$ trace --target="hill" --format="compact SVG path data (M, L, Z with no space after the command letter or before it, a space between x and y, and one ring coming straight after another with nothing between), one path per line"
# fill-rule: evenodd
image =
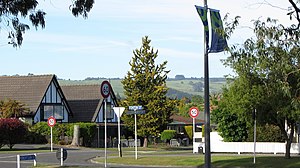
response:
M177 79L171 78L167 80L167 87L169 88L168 95L169 97L178 98L187 97L191 97L194 95L199 95L203 96L204 94L204 79L202 78L193 78ZM88 78L84 80L67 80L59 79L60 86L61 85L85 85L96 84L100 85L104 80L109 80L112 86L115 93L116 94L122 96L120 97L124 97L124 91L121 82L122 79L118 78L109 79L101 78ZM216 93L221 92L222 87L226 84L226 79L224 78L211 78L210 81L210 92L212 93Z

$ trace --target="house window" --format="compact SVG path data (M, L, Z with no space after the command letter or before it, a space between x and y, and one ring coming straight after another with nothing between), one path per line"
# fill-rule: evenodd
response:
M107 120L112 120L114 117L114 112L112 108L111 102L107 102L106 105L106 114ZM105 117L103 114L103 119L104 121L104 117ZM103 106L104 108L104 103Z
M63 120L64 118L64 109L63 105L59 104L45 104L43 105L42 106L41 111L43 116L41 117L45 120L46 120L51 116L52 116L58 120Z

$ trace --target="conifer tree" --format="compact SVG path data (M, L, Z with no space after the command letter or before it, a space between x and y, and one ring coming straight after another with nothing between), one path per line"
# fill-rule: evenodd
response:
M131 68L122 82L124 90L125 97L124 104L125 107L139 105L143 106L146 111L146 114L137 114L137 124L138 136L144 137L144 147L148 147L148 137L153 136L157 137L166 127L166 126L170 121L170 116L173 109L175 105L175 101L170 99L166 96L167 92L166 81L168 72L166 68L167 61L165 61L161 64L157 65L155 64L155 60L158 56L158 51L154 51L154 50L150 45L151 39L150 41L147 36L142 39L142 44L141 48L133 51L134 56L133 57L129 64L130 64ZM126 125L133 129L134 127L134 115L127 115L125 114L122 118Z

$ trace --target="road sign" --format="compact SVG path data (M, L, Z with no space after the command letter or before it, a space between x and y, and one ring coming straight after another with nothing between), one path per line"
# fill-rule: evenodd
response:
M131 110L143 110L143 106L129 106L128 109Z
M53 127L56 123L56 119L52 116L48 118L47 122L49 127Z
M31 155L20 155L20 160L35 160L36 158L37 157L33 154Z
M134 111L129 111L125 114L145 114L145 110L136 110Z
M191 107L189 110L189 114L192 118L196 118L199 114L199 111L197 107Z
M109 97L111 89L111 86L109 82L107 81L103 81L101 84L101 95L104 97L102 98L106 98Z
M113 109L117 117L120 118L125 109L125 107L113 107Z

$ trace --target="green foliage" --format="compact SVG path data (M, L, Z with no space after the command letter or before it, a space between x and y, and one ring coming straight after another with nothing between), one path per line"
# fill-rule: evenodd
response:
M203 106L204 102L204 99L200 96L192 96L192 97L190 100L189 98L185 98L185 97L178 101L176 108L176 114L182 116L186 117L190 117L189 114L189 109L192 107L196 107L201 111L203 110L204 104Z
M165 141L163 140L169 140L173 139L176 135L176 131L174 130L164 130L161 134L161 140Z
M223 107L227 109L220 112L230 111L231 115L233 112L241 121L246 121L250 126L252 110L257 109L257 113L259 125L268 123L278 125L287 143L286 157L290 158L290 148L296 124L300 117L300 94L299 90L300 76L299 66L300 54L300 42L299 38L300 30L287 28L282 25L278 24L276 20L268 18L266 22L258 20L254 22L254 31L255 37L247 39L242 45L236 45L231 47L229 51L231 56L226 59L224 64L232 68L236 74L233 84L228 90L227 100L228 105ZM284 124L286 119L288 127L291 132L287 134Z
M19 117L23 115L24 115L29 112L29 109L24 107L26 105L16 100L9 99L5 99L0 101L0 118L4 118Z
M184 126L185 132L188 136L188 137L191 141L193 138L193 126Z
M54 143L58 143L60 139L61 136L66 136L73 137L74 125L79 125L80 129L80 137L83 137L83 145L86 146L90 146L94 137L95 137L96 131L96 124L94 123L66 123L60 124L62 123L58 123L52 128L53 136L53 141ZM50 131L50 127L48 126L46 122L40 122L30 127L29 130L31 132L28 136L27 139L41 143L43 142L44 138L43 137L47 138L49 140ZM30 135L34 135L34 136L38 135L38 137L30 137ZM41 139L42 142L37 141Z
M134 55L130 63L131 69L127 73L127 74L122 82L124 90L125 98L123 105L127 107L130 106L140 105L144 107L147 114L137 115L138 124L138 135L146 138L150 136L158 136L160 132L164 130L166 126L170 121L170 115L174 108L176 101L170 99L166 97L167 91L166 82L168 71L166 69L167 60L161 64L157 65L156 66L155 61L158 56L158 51L154 51L154 50L150 45L151 39L150 41L147 36L142 39L142 45L140 49L133 50ZM128 127L133 129L134 121L134 115L125 115L121 118Z
M285 141L280 129L278 126L266 124L267 125L257 126L256 133L256 141L259 142L283 142ZM253 142L254 138L253 137L254 135L253 128L252 126L249 132L248 141L249 142Z
M0 130L1 134L0 143L0 147L1 147L5 144L7 144L11 150L15 144L23 142L27 129L27 128L23 122L16 118L8 118L2 119L1 117L0 122Z

